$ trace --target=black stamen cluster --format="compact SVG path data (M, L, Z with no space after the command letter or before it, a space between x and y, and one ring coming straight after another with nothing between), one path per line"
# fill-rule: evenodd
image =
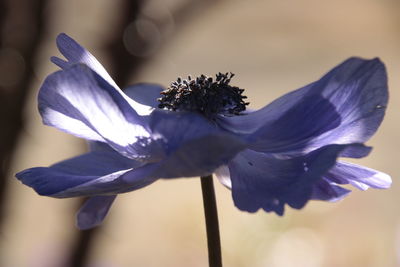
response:
M215 79L202 75L193 79L189 75L187 81L179 78L168 87L165 91L161 92L162 97L158 99L160 103L158 108L162 108L175 111L179 110L194 111L201 113L209 118L216 114L233 115L238 115L246 109L246 105L249 105L243 99L248 98L242 95L244 90L237 87L231 86L229 84L234 74L232 73L218 73Z

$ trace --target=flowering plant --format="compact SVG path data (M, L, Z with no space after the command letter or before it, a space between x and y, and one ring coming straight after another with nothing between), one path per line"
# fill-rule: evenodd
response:
M375 170L339 160L338 157L359 158L367 156L371 149L363 144L374 134L383 119L388 98L386 70L380 59L365 60L358 58L350 58L331 70L319 80L283 96L262 108L251 112L247 111L242 89L230 85L232 75L219 73L215 79L203 75L197 78L179 79L166 89L154 84L137 84L121 90L98 61L85 49L65 34L60 34L57 39L58 47L67 60L53 57L52 61L62 69L48 76L39 90L38 104L43 123L89 141L90 152L58 163L48 167L38 167L25 170L16 174L17 178L41 195L59 198L82 196L90 197L78 213L78 227L85 230L102 222L117 194L128 192L147 186L159 179L214 175L227 187L232 190L234 205L243 211L254 212L261 209L283 215L285 204L300 210L309 200L337 201L351 192L340 185L350 184L362 190L369 188L388 188L392 182L389 176Z

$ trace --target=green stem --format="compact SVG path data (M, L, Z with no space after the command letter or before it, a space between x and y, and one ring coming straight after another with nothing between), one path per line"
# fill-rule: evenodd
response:
M222 263L221 250L219 229L218 216L214 188L212 175L208 175L210 176L201 177L201 181L203 200L204 209L206 225L207 237L208 249L209 267L222 267Z

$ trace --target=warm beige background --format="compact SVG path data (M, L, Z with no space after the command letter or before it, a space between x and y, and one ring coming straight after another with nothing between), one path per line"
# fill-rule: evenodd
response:
M288 209L284 218L262 212L247 214L236 209L231 201L230 192L218 184L217 189L225 266L242 267L252 266L289 267L293 266L310 267L389 267L400 266L400 188L397 182L400 174L398 129L400 97L398 89L400 85L400 15L400 2L395 0L340 0L332 1L310 0L260 0L242 1L221 1L174 35L167 45L154 53L152 62L145 67L136 81L166 84L180 75L231 71L237 74L234 81L239 86L246 89L252 108L260 107L281 95L317 79L328 70L348 57L356 55L368 58L378 56L385 62L388 70L391 98L387 115L379 131L368 144L374 146L371 156L356 162L390 173L394 180L393 189L382 191L355 192L342 202L334 204L319 202L311 202L301 211ZM200 187L198 179L180 179L172 181L160 181L145 189L120 196L117 200L96 243L92 266L128 267L133 266L206 266L206 248ZM30 189L22 185L10 175L11 187L6 224L0 235L0 246L5 267L55 267L71 240L76 200L57 200L38 196ZM115 16L112 5L118 1L59 1L52 1L54 10L49 38L38 57L37 82L34 86L36 94L41 81L56 68L47 61L49 57L56 54L54 38L58 32L67 32L88 48L107 66L107 61L96 42L111 32ZM35 104L34 94L25 112L29 119L14 167L15 171L34 166L44 166L84 151L84 143L78 139L41 125ZM168 15L168 9L175 1L154 1L159 11Z

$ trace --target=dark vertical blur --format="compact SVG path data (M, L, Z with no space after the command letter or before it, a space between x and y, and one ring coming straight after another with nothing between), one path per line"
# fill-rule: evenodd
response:
M126 87L130 79L134 78L142 66L148 61L161 49L168 38L178 34L180 29L190 22L200 17L200 14L204 14L205 10L213 7L219 0L188 0L184 1L178 5L172 10L165 10L165 14L152 10L155 6L148 5L150 1L139 0L135 1L124 0L123 5L122 12L118 15L119 21L118 27L113 29L110 34L110 38L106 45L111 63L112 76L120 87ZM164 9L159 6L163 2L159 2L157 8Z
M132 23L138 18L144 1L140 0L133 1L129 0L124 0L122 4L118 18L118 25L111 31L109 40L106 43L107 52L111 61L111 66L112 76L119 86L126 86L131 76L132 72L139 68L144 58L130 54L126 48L124 41L124 34L131 23ZM145 50L149 43L143 42L141 38L133 32L129 34L129 39L138 46L138 50Z
M34 80L34 60L39 48L46 25L44 12L47 0L33 0L29 1L19 0L0 0L0 123L1 127L0 134L0 225L4 215L4 207L7 199L5 197L7 182L6 177L9 176L10 165L17 142L19 136L23 127L23 108L33 80Z

